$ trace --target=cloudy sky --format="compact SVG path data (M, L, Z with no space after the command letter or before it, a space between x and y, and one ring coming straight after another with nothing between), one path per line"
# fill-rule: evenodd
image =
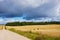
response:
M21 21L33 21L38 22L41 21L39 22L44 21L42 22L49 21L60 21L60 0L0 0L0 24L2 24L8 22Z

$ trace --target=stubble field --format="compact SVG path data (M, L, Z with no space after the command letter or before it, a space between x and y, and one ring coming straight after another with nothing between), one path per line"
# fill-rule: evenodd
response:
M0 30L2 30L2 25L0 25Z
M59 37L60 37L60 25L32 25L28 26L7 26L6 25L7 29L11 29L12 28L16 30L25 31L26 32L31 31L32 32L39 33L50 36Z

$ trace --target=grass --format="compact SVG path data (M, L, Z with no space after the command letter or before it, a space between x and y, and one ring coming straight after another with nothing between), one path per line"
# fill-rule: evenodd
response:
M42 33L36 33L29 31L25 31L15 30L14 28L10 28L9 30L19 34L31 39L32 40L60 40L60 37L52 37L45 35L40 34Z

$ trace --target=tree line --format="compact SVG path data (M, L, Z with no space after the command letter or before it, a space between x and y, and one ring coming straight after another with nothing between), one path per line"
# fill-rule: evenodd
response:
M60 22L10 22L5 25L7 26L19 26L30 25L42 25L53 24L60 24Z

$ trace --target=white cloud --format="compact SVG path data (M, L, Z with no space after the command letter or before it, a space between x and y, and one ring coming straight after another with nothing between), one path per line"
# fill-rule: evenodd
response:
M30 5L34 8L38 7L43 4L46 3L48 3L48 0L27 0L25 1L29 4L27 5Z
M0 0L0 2L3 2L5 0Z
M0 22L3 22L4 21L1 17L0 20Z
M52 19L54 17L55 18L60 17L60 3L58 4L52 9L51 10L50 15L51 13Z
M30 6L34 8L39 7L39 6L44 4L45 3L49 3L49 0L11 0L12 2L16 4L21 6L21 5L25 7L26 6Z

